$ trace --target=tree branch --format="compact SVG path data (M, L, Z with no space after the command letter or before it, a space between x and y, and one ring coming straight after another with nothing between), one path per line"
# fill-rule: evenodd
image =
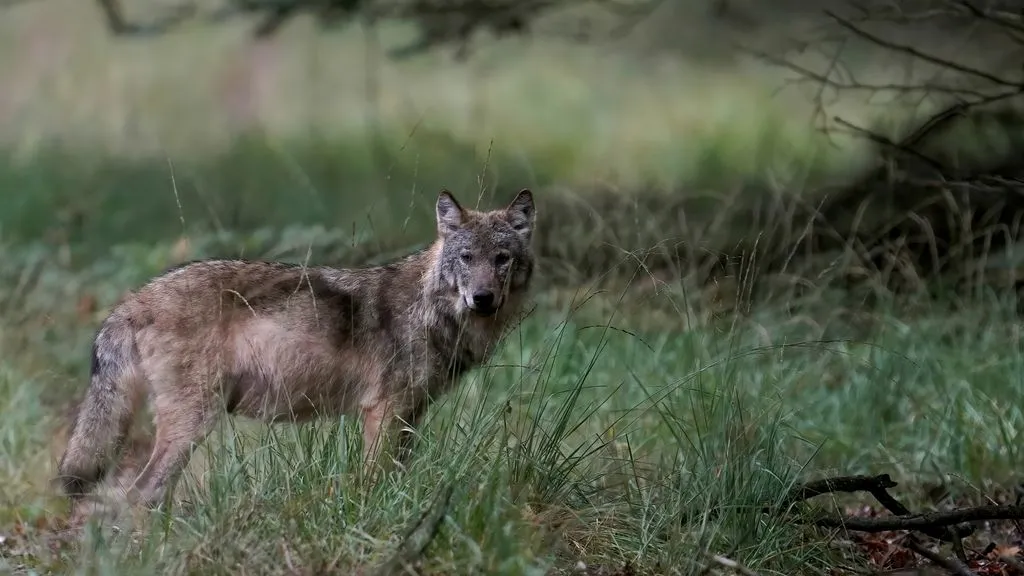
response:
M955 118L963 115L973 109L1010 99L1024 94L1024 84L1016 89L989 95L974 101L957 103L933 115L910 135L903 139L900 146L907 147L914 147L939 128L946 125Z
M904 547L927 559L951 573L957 576L979 576L972 571L962 562L956 558L948 558L930 550L920 543L913 535L909 535L907 539L902 543Z
M884 507L899 519L913 516L910 510L886 491L899 485L887 474L873 476L852 476L828 478L809 482L791 488L780 507L784 507L828 493L843 492L869 492ZM973 528L969 526L946 527L949 525L935 525L906 529L916 529L936 539L952 542L959 547L959 538L973 533ZM894 528L885 528L878 530L864 530L851 526L862 520L893 520L889 518L874 519L835 517L818 517L811 522L822 527L836 527L834 522L839 521L844 528L865 531L881 531ZM959 520L947 524L960 524Z
M864 475L835 477L806 482L790 489L779 507L783 507L821 495L838 492L852 493L857 492L870 492L892 488L899 485L887 474L868 476Z
M926 82L910 84L893 83L883 84L876 84L856 82L842 82L785 59L774 56L760 50L740 46L741 50L768 63L788 69L810 80L838 90L878 92L891 92L903 94L928 93L937 93L955 96L970 96L978 98L987 98L990 94L973 89L953 87L945 84Z
M997 25L1017 34L1024 34L1024 25L1014 23L1005 18L1001 18L979 8L972 3L966 0L960 0L957 4L961 5L974 16L980 19ZM1020 41L1021 37L1013 35L1014 39Z
M939 162L905 144L896 142L884 136L870 130L858 126L837 116L832 119L840 125L845 127L856 133L861 134L873 142L884 146L913 156L924 162L937 171L942 172L944 166Z
M831 11L827 10L824 12L841 26L861 38L887 49L908 54L918 59L971 76L986 80L991 83L1020 89L1024 83L1008 80L987 72L980 70L943 58L923 52L911 46L890 41L866 31Z
M870 518L823 516L813 519L812 523L822 527L837 528L866 532L879 532L895 530L922 530L943 527L969 522L996 520L1024 520L1024 506L1006 505L990 505L902 516Z

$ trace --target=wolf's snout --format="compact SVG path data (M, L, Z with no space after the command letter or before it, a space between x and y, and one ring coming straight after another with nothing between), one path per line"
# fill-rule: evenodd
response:
M485 315L493 314L496 310L494 293L489 291L477 291L472 296L472 307L474 311L480 314Z

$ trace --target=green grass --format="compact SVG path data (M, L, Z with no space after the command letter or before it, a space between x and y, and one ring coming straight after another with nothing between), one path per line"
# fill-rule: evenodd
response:
M178 236L319 225L379 239L371 252L405 249L428 238L431 199L442 186L466 196L486 185L484 202L526 186L545 193L543 253L571 268L599 274L619 256L615 247L634 250L681 239L705 251L728 251L754 242L746 209L756 203L774 214L818 205L827 184L845 181L870 164L869 148L864 140L816 130L812 86L793 85L791 72L743 57L713 61L642 47L665 39L644 26L621 42L573 43L558 39L558 18L546 23L533 41L481 39L475 56L467 63L455 63L442 52L397 62L381 59L358 26L321 35L306 18L290 23L272 43L254 44L246 36L250 22L240 21L221 26L192 23L168 35L148 40L115 40L106 33L94 3L71 0L33 0L5 10L0 25L0 85L12 87L0 99L0 241L19 242L43 239L70 250L72 263L86 262L120 243L162 243ZM895 137L911 128L907 117L932 111L937 103L856 93L826 94L825 116L839 115L861 126L875 126ZM984 125L954 130L950 155L966 163L997 158L1019 138L1012 130ZM900 65L861 45L849 48L847 67L865 82L909 81ZM672 36L727 38L723 26L670 15L651 23L655 30L679 20ZM377 33L385 48L408 38L409 28L386 22ZM943 44L927 48L974 63L989 54ZM741 35L745 41L770 40L788 30L768 27ZM802 230L803 223L766 222L757 232ZM828 65L819 54L793 54L798 63L819 68ZM127 2L131 15L146 18L154 2ZM724 220L708 233L694 232L718 217ZM916 66L911 78L927 78L933 70Z
M508 340L491 365L469 375L458 389L430 411L411 470L368 487L359 482L359 434L354 422L342 418L304 426L263 427L243 420L227 420L193 460L169 513L120 521L120 532L94 532L81 549L47 550L45 533L64 506L47 485L62 443L62 408L84 388L90 337L104 311L121 292L171 263L172 244L120 246L86 266L68 267L54 254L23 244L4 248L0 383L0 534L7 536L0 560L9 568L86 574L181 573L315 573L372 569L396 557L410 559L428 573L543 574L571 569L578 562L615 569L627 561L643 573L699 574L707 563L706 553L724 554L763 574L819 574L832 567L864 564L819 533L759 508L778 499L798 479L825 474L888 473L904 483L901 494L918 503L917 487L940 480L968 498L1014 480L1021 461L1015 432L1021 429L1022 355L1011 301L992 297L977 299L953 312L939 305L878 309L854 304L851 294L818 293L815 303L791 309L766 304L747 316L714 318L704 309L701 298L672 283L652 297L640 277L632 288L596 293L584 283L577 291L543 283L537 295L538 310ZM331 250L357 252L346 237L323 229L296 241L295 231L193 239L197 255L238 253L247 244L254 254L301 260L310 246L316 261ZM424 552L410 555L424 531L409 531L442 511ZM84 316L76 307L86 293L98 297L100 309ZM447 505L437 509L435 500L450 493Z
M740 269L718 303L692 281L687 268L634 275L633 251L690 240L681 250L697 255L735 247L737 240L803 229L796 221L764 222L755 231L731 216L753 202L815 194L817 182L846 178L867 163L864 146L843 140L833 149L810 126L811 109L794 86L772 96L787 76L749 61L714 65L622 46L573 46L553 38L489 43L466 65L435 54L401 63L372 60L359 29L313 36L306 20L290 24L277 43L258 48L247 43L244 26L191 26L153 42L116 42L105 36L90 2L38 0L8 10L0 27L0 349L0 572L102 574L197 573L293 574L358 573L405 558L429 573L545 574L571 571L578 562L613 570L628 562L644 574L702 574L710 554L724 554L763 574L814 574L865 566L865 560L831 536L762 509L798 480L829 474L890 473L914 508L931 505L921 489L942 481L958 496L976 500L1017 479L1024 385L1014 293L991 292L915 303L842 290L815 271L755 306ZM182 259L216 255L305 260L339 265L371 262L414 248L432 235L431 204L442 186L489 206L523 186L536 189L541 219L537 239L542 262L535 313L507 340L498 357L431 410L411 470L368 487L359 482L359 428L345 418L297 428L228 420L196 456L167 514L118 519L119 531L95 531L80 547L52 548L47 537L66 509L49 485L68 425L66 407L84 392L92 333L120 294ZM906 129L904 110L848 97L834 101L829 109L865 126L877 122L896 134ZM894 75L889 64L861 55L849 64L880 83ZM381 31L386 44L406 33L390 25Z

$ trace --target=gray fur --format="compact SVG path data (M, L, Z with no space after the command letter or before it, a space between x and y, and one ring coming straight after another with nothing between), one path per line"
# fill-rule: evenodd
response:
M279 263L238 260L211 260L191 263L162 274L128 296L113 310L96 337L92 381L58 470L64 491L74 498L101 480L119 451L143 391L148 392L156 421L156 437L149 461L134 484L133 494L149 505L157 503L188 460L192 444L203 440L225 407L227 412L266 421L299 421L343 413L364 417L364 453L368 467L375 462L382 444L402 421L415 427L432 399L448 391L463 373L486 361L503 334L519 319L534 270L531 239L535 216L532 194L524 189L507 208L486 212L463 209L449 192L443 191L436 202L438 237L431 247L390 264L366 269L309 268ZM399 441L399 462L408 458L408 434Z

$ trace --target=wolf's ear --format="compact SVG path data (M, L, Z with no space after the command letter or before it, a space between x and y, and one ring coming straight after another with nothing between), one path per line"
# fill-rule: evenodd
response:
M448 233L458 229L464 223L464 214L463 210L450 191L443 189L439 194L436 205L436 213L438 232L439 236L444 236Z
M512 202L507 206L506 211L510 223L515 231L528 241L530 240L534 226L536 214L532 192L528 189L522 189Z

